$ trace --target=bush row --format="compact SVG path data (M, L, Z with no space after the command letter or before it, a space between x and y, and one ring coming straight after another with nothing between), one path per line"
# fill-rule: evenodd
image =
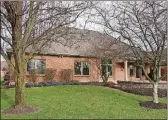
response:
M70 81L59 81L61 82L55 81L50 81L36 82L29 82L25 83L25 87L29 88L32 87L44 87L42 86L46 87L44 86L50 86L65 85L95 85L98 86L96 85L101 86L105 85L101 82L81 82L72 80ZM13 88L16 86L14 85L8 85L4 87L8 88Z
M81 83L79 81L75 81L65 82L61 82L52 81L48 82L31 82L25 83L25 87L29 87L27 88L33 87L37 87L50 86L64 85L78 85Z

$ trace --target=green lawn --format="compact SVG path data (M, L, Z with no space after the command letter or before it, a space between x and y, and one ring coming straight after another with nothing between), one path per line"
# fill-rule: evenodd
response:
M131 94L120 91L115 89L98 86L76 85L78 86L72 85L63 85L65 86L45 87L25 88L25 99L26 103L32 104L38 107L39 111L35 113L24 114L20 115L6 115L2 114L2 119L6 118L7 119L24 119L22 118L29 119L39 119L66 118L72 119L73 118L81 119L90 118L101 119L105 118L118 119L132 119L130 118L139 119L166 119L166 110L156 110L144 108L140 107L138 103L140 101L152 100L152 98L150 97ZM7 89L1 91L1 105L2 109L10 107L14 102L14 89ZM160 101L166 103L166 99L161 98Z

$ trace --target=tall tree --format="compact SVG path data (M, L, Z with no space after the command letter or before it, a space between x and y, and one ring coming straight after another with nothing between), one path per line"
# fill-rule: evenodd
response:
M132 1L126 2L111 2L108 7L96 6L95 8L97 12L99 19L94 19L99 21L91 21L96 23L105 27L106 31L121 36L122 40L131 46L133 56L136 60L136 65L142 68L143 72L144 72L147 79L152 83L153 87L153 101L154 103L158 103L158 84L161 79L159 75L159 68L161 64L162 60L166 58L165 54L164 54L166 46L167 32L167 12L166 1ZM151 74L149 75L145 70L145 63L147 63L148 61L152 68Z
M1 39L1 54L5 59L9 65L12 73L14 74L15 86L15 106L25 104L24 97L24 89L25 85L24 76L24 71L27 61L31 58L37 53L41 51L45 46L45 45L49 45L52 41L57 42L55 35L60 36L65 35L65 32L61 32L62 27L67 27L74 23L79 16L90 6L90 2L78 2L66 1L62 2L56 1L51 2L41 1L2 1L1 4L1 12L0 10L1 18L1 29L2 33L0 37ZM12 53L14 60L14 65L10 60L7 53L7 48L12 48ZM28 55L26 54L27 50L29 53Z

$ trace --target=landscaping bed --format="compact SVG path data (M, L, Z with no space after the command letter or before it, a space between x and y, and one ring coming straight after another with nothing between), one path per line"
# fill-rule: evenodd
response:
M37 111L37 108L32 105L16 105L18 106L13 106L9 108L3 110L3 113L6 114L20 114L29 113Z
M29 88L32 87L40 87L51 86L66 85L91 85L102 86L105 84L101 82L86 82L72 81L63 82L53 81L46 81L44 82L29 82L25 83L25 87ZM13 84L11 85L7 85L6 88L13 88L16 86Z
M153 91L152 84L148 81L118 81L118 85L117 89L119 89L126 92L130 93L139 94L137 95L142 95L153 96ZM158 87L158 96L161 97L167 97L167 82L163 81L160 81Z
M117 88L125 92L132 93L136 94L141 95L153 96L153 89L151 88L134 88L130 90L124 90L126 89ZM167 89L158 89L158 96L161 97L167 97Z
M123 89L127 89L138 88L153 88L152 82L151 84L149 81L145 80L136 80L134 81L117 81L118 85ZM167 81L160 81L158 84L158 88L161 89L167 89Z
M153 103L153 101L144 101L146 102L141 102L138 104L142 107L156 109L167 109L167 104L165 103Z
M108 83L108 84L104 86L108 87L118 89L128 93L132 93L140 95L151 96L153 96L153 89L151 88L137 88L125 89L121 89L123 88L117 85L111 84L113 83ZM167 97L167 89L158 89L158 96L161 97Z
M34 87L40 87L51 86L66 85L78 85L81 83L78 81L73 81L65 82L51 81L46 81L44 82L27 82L25 83L25 87L29 88ZM8 84L10 85L6 85L5 88L14 88L15 86L15 84Z
M65 85L77 85L81 84L77 81L64 82L50 81L48 82L31 82L25 83L25 87L29 87L27 88L34 87L38 87L51 86Z

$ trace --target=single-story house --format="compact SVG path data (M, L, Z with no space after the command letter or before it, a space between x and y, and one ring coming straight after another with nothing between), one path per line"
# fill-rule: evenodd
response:
M1 61L0 68L1 66L1 78L5 76L3 75L5 75L8 70L9 72L9 68L8 65L6 61Z
M58 42L56 43L54 42L47 46L43 49L45 51L42 51L34 56L33 59L29 60L25 69L25 81L29 81L30 80L29 75L29 71L32 67L34 69L38 69L38 72L37 76L38 81L43 81L45 77L45 70L48 68L56 69L56 74L54 78L54 80L58 81L62 81L61 74L64 70L69 69L73 71L71 80L77 80L81 82L85 82L102 81L101 77L101 73L99 67L101 66L104 72L105 70L109 75L109 81L112 81L116 83L119 80L127 80L125 81L134 80L146 80L145 76L141 69L140 68L135 66L134 62L136 61L132 60L129 60L120 58L116 59L111 59L117 56L119 51L113 52L115 50L123 50L122 53L130 53L130 51L126 48L129 47L127 44L123 43L118 44L116 39L111 36L94 31L90 30L83 30L77 29L77 31L80 31L80 38L79 35L77 40L74 36L70 39L64 41L64 44ZM163 76L162 75L166 74L167 68L167 63L162 66L160 75ZM105 58L109 57L108 64L101 64L100 58ZM146 63L145 68L148 74L150 71L150 67L149 63ZM13 58L11 53L11 55L11 61ZM115 53L111 56L108 56L112 54L113 53ZM71 43L71 46L67 46L70 45ZM113 55L116 54L117 52L117 55Z

